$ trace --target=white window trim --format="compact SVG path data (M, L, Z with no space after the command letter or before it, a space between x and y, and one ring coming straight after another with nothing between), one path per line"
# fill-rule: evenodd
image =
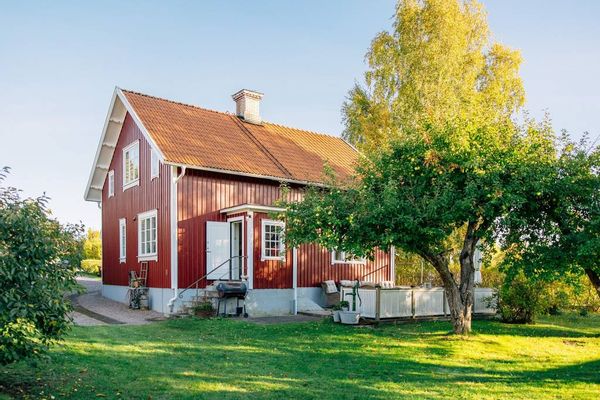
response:
M114 196L115 193L114 188L114 170L110 170L108 173L108 177L107 181L108 185L108 196L109 198Z
M348 259L346 255L346 252L339 252L335 250L331 250L331 263L332 265L339 264L362 264L362 265L366 264L366 259L367 258L363 257L356 259ZM341 257L337 256L340 255Z
M126 261L127 239L126 218L121 218L120 220L119 218L119 259L120 263L125 263ZM122 228L123 230L124 228L125 232L124 243L123 241Z
M138 261L158 261L158 244L159 240L158 233L159 235L157 209L152 210L138 214L137 218L138 220ZM142 255L142 237L141 226L142 220L146 219L147 218L156 217L156 252Z
M285 223L281 221L265 219L261 220L261 261L276 260L280 261L285 260L285 244L283 238L281 236L279 253L282 255L278 256L267 256L265 253L266 248L265 247L265 232L266 234L265 227L267 225L273 225L281 227L283 232L285 229Z
M150 167L150 172L151 178L150 177L151 182L154 179L159 177L160 173L160 158L158 152L151 148ZM154 173L153 168L155 162L157 165L156 169L156 173Z
M123 174L122 178L123 184L123 191L132 187L139 185L139 179L141 171L140 170L140 157L139 140L136 140L123 148L122 165ZM125 156L126 152L130 150L136 146L138 150L138 178L128 183L125 182L126 176Z

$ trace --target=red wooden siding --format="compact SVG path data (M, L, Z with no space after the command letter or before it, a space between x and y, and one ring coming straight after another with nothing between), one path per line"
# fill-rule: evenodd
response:
M227 217L219 213L221 209L243 204L271 205L280 197L280 188L277 182L231 175L211 173L189 169L178 185L178 251L179 287L186 287L206 273L205 243L206 242L206 221L226 221ZM389 269L390 259L389 254L378 250L375 260L364 265L341 264L331 265L331 253L317 245L312 244L301 246L298 251L298 286L303 287L317 286L324 280L356 279L387 264L388 267L368 276L364 280L375 281L388 280L390 275ZM261 261L261 220L269 216L264 213L254 213L254 252L253 256L254 278L254 288L260 289L291 288L293 279L292 256L291 248L287 250L285 261ZM292 189L291 195L293 199L300 199L301 193L297 187ZM246 235L246 220L243 227Z
M159 177L150 181L150 163L151 153L150 146L137 126L128 113L125 119L109 170L114 170L114 197L108 197L108 179L105 180L102 197L102 232L103 254L103 283L113 285L128 285L128 271L133 270L139 271L140 264L137 260L138 252L138 227L137 214L154 209L157 209L157 245L158 261L149 261L148 286L166 288L170 287L170 225L169 220L170 184L170 167L161 164ZM123 177L122 160L123 148L139 139L139 185L123 191L122 187ZM126 218L126 263L119 263L119 218Z
M292 253L291 249L286 249L285 260L269 260L261 261L262 243L262 219L270 219L267 213L254 213L254 288L259 289L275 289L292 288L293 276Z
M205 274L206 270L205 244L206 240L206 221L226 221L227 217L218 211L222 209L243 204L252 204L271 205L280 197L280 188L277 182L231 175L213 173L188 169L185 175L178 184L178 253L179 287L186 287ZM298 196L299 192L295 190L293 195ZM253 271L257 274L256 264Z
M339 281L342 280L353 280L357 279L377 282L390 280L390 254L381 250L377 250L373 261L367 261L366 264L331 264L331 253L322 247L314 244L307 244L300 246L297 252L298 256L298 287L310 287L319 286L322 281L329 280Z

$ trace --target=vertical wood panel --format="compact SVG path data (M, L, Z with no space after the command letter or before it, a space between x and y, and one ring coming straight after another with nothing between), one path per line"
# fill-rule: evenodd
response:
M139 272L140 264L137 260L138 252L138 227L137 214L157 208L157 245L158 261L149 261L148 282L149 287L170 287L170 226L169 217L170 187L170 167L165 165L161 164L159 178L150 179L150 165L151 151L148 143L131 117L127 113L109 170L114 170L114 196L109 198L107 180L105 180L102 197L102 234L103 256L103 283L113 285L128 285L128 274L131 269ZM139 139L139 185L123 191L122 187L123 177L122 162L123 148ZM126 263L119 263L119 218L126 218Z
M272 205L280 196L280 187L276 182L230 175L213 173L188 169L178 186L178 198L181 204L178 210L179 230L179 283L181 288L187 286L206 273L206 265L205 242L207 221L225 221L226 217L219 213L220 209L246 204ZM362 265L341 264L331 265L331 253L316 244L302 245L298 251L298 284L301 288L318 286L322 281L332 279L338 281L344 279L351 280L359 278L370 272L386 265L389 266L369 276L364 280L375 281L387 280L390 274L389 254L378 249L374 260ZM261 220L269 216L263 213L255 213L254 228L254 287L258 289L273 288L290 288L292 284L292 250L288 249L285 261L261 261ZM299 200L302 195L298 187L292 187L290 195L292 200Z

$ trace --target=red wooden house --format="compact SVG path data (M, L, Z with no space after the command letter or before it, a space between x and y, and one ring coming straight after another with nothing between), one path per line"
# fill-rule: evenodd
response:
M300 199L302 187L308 184L323 184L323 163L328 163L340 177L349 175L359 154L342 139L265 122L260 119L259 106L262 94L244 89L232 96L237 105L235 114L214 111L115 88L85 194L86 200L100 203L102 212L103 275L102 295L120 301L126 301L129 271L139 271L142 263L147 263L151 308L165 313L179 309L183 301L178 294L191 286L205 288L222 279L245 280L249 289L247 303L249 315L273 315L293 313L323 301L320 283L326 280L353 280L369 274L368 281L394 280L393 252L378 251L374 261L354 259L316 245L304 245L295 249L286 248L281 236L282 223L270 217L276 209L273 205L280 196L281 182L288 183L293 199ZM182 297L193 296L195 290L187 290Z

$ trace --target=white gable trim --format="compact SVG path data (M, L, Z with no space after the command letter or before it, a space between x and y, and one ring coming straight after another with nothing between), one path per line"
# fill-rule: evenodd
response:
M149 143L151 148L156 151L159 156L159 160L164 163L165 158L162 152L154 141L151 136L134 109L129 102L124 94L123 94L121 89L117 87L116 89L118 92L119 97L127 109L132 118L143 134L145 138Z
M116 87L114 91L95 156L94 161L86 187L84 198L87 201L102 202L102 191L120 134L127 113L129 113L151 147L159 156L160 160L164 163L164 156L142 123L137 114L131 105L128 101L120 88Z

